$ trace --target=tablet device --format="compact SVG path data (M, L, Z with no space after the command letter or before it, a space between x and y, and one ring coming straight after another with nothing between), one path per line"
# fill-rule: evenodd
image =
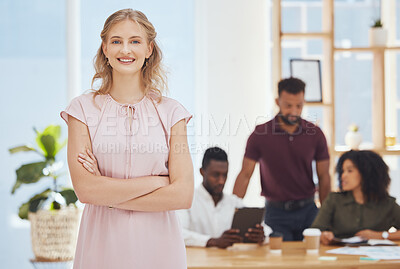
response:
M236 209L236 211L233 219L231 228L234 229L239 229L240 231L239 235L243 237L245 244L247 241L245 238L245 234L248 230L249 228L253 228L256 224L260 224L263 220L264 213L265 209L263 208L254 208L246 207L244 208Z

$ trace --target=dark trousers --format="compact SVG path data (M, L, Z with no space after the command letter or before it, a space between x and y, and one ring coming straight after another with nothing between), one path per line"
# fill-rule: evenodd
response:
M304 239L302 234L303 230L310 227L316 216L318 212L318 209L314 203L311 203L299 209L290 211L268 205L268 202L266 202L265 223L275 232L279 232L283 234L283 241L300 241Z

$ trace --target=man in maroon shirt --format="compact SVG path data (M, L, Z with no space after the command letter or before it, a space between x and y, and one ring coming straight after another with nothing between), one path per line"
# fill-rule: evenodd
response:
M276 103L280 110L275 118L266 123L257 126L248 140L241 170L236 180L233 193L242 198L245 196L249 181L257 162L260 164L262 194L266 199L266 207L265 222L274 231L283 233L285 241L303 240L302 231L311 225L318 211L314 201L315 186L313 179L312 163L315 159L319 185L319 198L321 203L330 191L329 154L325 137L320 128L300 117L304 103L305 83L298 78L288 78L280 81L278 85L278 96Z

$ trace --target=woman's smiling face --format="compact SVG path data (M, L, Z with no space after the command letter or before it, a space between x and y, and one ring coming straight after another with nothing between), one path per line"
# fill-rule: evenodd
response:
M146 33L139 25L140 24L128 19L123 21L116 23L110 30L106 40L103 44L103 51L107 58L113 70L113 73L117 72L122 75L130 75L139 74L146 58L150 57L153 47L152 43L148 44Z

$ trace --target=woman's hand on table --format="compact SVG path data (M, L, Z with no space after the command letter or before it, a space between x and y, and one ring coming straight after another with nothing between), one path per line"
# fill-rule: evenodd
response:
M363 230L362 230L355 234L357 236L361 237L365 239L382 239L382 232L375 231L367 229Z
M321 234L320 240L321 244L325 245L329 245L332 241L334 237L334 234L330 231L323 231Z

